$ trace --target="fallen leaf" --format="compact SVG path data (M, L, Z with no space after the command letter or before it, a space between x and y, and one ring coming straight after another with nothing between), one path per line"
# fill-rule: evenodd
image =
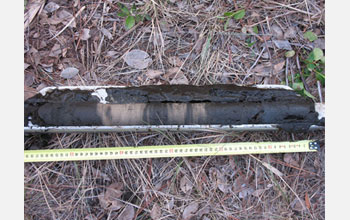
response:
M307 209L309 209L310 211L311 205L310 201L307 191L305 194L305 202Z
M169 57L168 60L171 65L179 67L182 66L183 62L180 58L176 56L171 56L173 57Z
M292 48L288 40L273 40L273 42L278 49L291 50L292 50Z
M152 60L146 52L138 49L136 49L129 51L124 57L124 61L131 67L138 69L144 69L148 67L151 64Z
M233 182L233 188L236 193L240 191L247 185L247 181L245 177L241 175L236 178L235 179Z
M198 203L194 202L190 204L184 209L183 214L182 216L183 220L188 220L192 218L195 214L195 213L198 209Z
M35 37L35 39L40 37L40 33L36 32L33 36L34 39Z
M24 70L25 70L30 66L32 65L25 63L24 64Z
M243 199L245 198L249 195L253 193L254 191L251 187L247 187L243 189L239 192L238 196L240 196L238 197Z
M85 41L89 39L91 37L90 33L90 29L85 28L83 29L82 30L80 34L80 38L81 40L85 40Z
M90 214L86 216L85 216L84 220L97 220L97 217L95 215L91 214Z
M289 50L291 51L287 51L285 54L286 57L289 58L294 56L295 55L295 51L293 50Z
M264 189L259 189L255 190L252 194L253 196L258 197L262 194L264 194L262 193L266 190Z
M186 177L188 176L183 176L180 181L180 187L182 191L186 194L190 192L192 190L193 186L192 182Z
M65 10L62 10L57 13L57 16L62 24L66 25L71 21L69 20L73 19L73 15L69 12ZM69 25L69 27L75 28L76 27L76 23L74 19Z
M24 85L29 87L34 83L35 77L34 73L26 71L24 74Z
M49 2L49 4L48 2L44 8L45 11L49 13L51 13L55 11L60 8L60 6L54 2Z
M289 27L288 28L284 34L284 38L287 39L291 38L295 38L297 36L296 32L297 33L295 28L291 26Z
M113 57L117 54L119 53L116 51L108 51L106 55L108 57Z
M146 73L147 76L149 76L147 77L151 79L156 78L163 74L163 72L159 70L157 70L149 69Z
M179 67L176 67L168 69L166 75L169 77L178 72L180 69Z
M40 65L43 69L45 71L49 73L52 73L53 71L53 64L51 63L52 64L47 64L41 63Z
M303 34L304 38L308 39L311 43L312 42L316 40L318 38L316 34L311 31L308 31Z
M283 33L282 29L277 25L275 24L271 26L271 29L273 37L275 37L277 39L283 39Z
M325 40L326 39L322 38L323 39L319 38L317 39L311 43L312 47L315 48L319 48L323 50L325 49Z
M284 162L285 162L292 165L292 166L299 167L299 165L297 161L293 158L293 154L291 153L285 153L284 156Z
M44 88L47 87L47 84L43 82L40 84L38 85L40 86L37 86L36 90L39 91Z
M263 165L273 173L277 175L278 176L282 177L284 174L282 173L277 169L271 165L265 162L262 162Z
M197 212L197 215L200 219L203 215L208 214L209 214L211 210L210 206L208 205L204 207Z
M62 53L61 46L59 43L56 43L52 48L49 54L50 57L57 57Z
M99 178L103 179L107 181L110 181L111 180L106 173L102 172L99 170L93 167L91 167L93 176L95 177L93 178Z
M283 68L285 64L285 60L284 59L279 62L276 62L274 65L273 70L273 74L278 74Z
M65 68L61 73L61 77L67 79L73 78L75 76L79 73L79 70L77 68L71 67L67 67L69 68Z
M300 212L305 210L305 201L301 200L301 203L298 198L296 198L291 202L291 206L293 210L298 211Z
M102 208L112 210L118 210L124 206L123 203L118 200L122 195L123 193L122 189L124 185L123 184L122 182L118 182L112 184L107 187L106 192L102 193L98 196L99 201Z
M26 100L36 95L37 93L36 89L29 87L25 85L24 86L24 100Z
M180 71L175 78L173 78L170 82L171 85L176 85L181 84L188 85L189 83L188 79L187 78L182 71Z
M34 18L37 14L40 14L40 12L43 8L45 3L45 0L31 0L33 1L29 1L29 2L26 6L27 11L26 12L24 15L24 30L26 30L29 25Z
M270 62L266 62L268 63L259 64L254 67L251 71L252 73L256 73L257 76L269 76L272 71L272 64Z
M132 220L134 218L135 212L134 207L130 205L127 205L120 215L118 216L118 220Z
M101 31L105 37L106 36L109 40L113 39L113 37L111 33L106 29L105 28L101 28Z
M160 218L161 216L161 210L159 205L157 204L159 203L155 203L153 206L153 207L150 214L152 219L153 219L155 220Z
M213 167L209 169L209 172L210 178L215 187L216 188L220 188L218 189L224 193L228 193L229 191L229 186L226 179L225 175L216 168Z

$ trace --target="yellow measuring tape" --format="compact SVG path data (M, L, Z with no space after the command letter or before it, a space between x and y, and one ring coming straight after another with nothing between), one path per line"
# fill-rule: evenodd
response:
M319 149L319 145L317 141L311 140L303 140L305 141L287 142L253 142L231 143L203 144L179 145L148 146L136 147L122 147L100 148L59 149L37 150L24 150L24 162L37 162L60 161L100 160L123 159L155 158L166 157L182 157L205 156L233 155L256 154L284 153L301 152L314 152Z

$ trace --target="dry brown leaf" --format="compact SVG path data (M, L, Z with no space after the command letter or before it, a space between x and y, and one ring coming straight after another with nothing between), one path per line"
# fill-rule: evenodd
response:
M52 48L49 54L50 57L58 57L62 52L61 47L59 43L56 43Z
M206 206L204 207L197 212L197 215L200 219L203 215L208 214L209 214L211 210L210 206Z
M310 211L311 205L310 201L307 191L305 194L305 202L307 209L309 209Z
M135 212L134 207L130 205L127 205L120 215L118 216L118 220L132 220L134 218Z
M106 173L104 173L97 169L93 167L91 167L94 178L99 178L103 179L107 181L110 181L111 180Z
M274 74L278 74L283 68L285 64L285 60L281 60L281 61L275 64L274 65L273 72Z
M283 33L282 29L277 25L275 24L271 26L272 35L276 38L279 39L283 39Z
M293 38L297 36L297 33L294 27L292 26L288 27L288 28L284 34L284 38L286 39Z
M74 18L72 14L69 12L65 10L62 10L57 13L57 16L62 24L67 25L71 20L72 19ZM76 23L74 19L68 26L69 27L75 28L76 27Z
M148 78L152 79L157 78L164 73L160 70L156 70L150 69L146 72L146 74L148 77Z
M106 28L101 28L101 31L105 37L106 37L110 40L114 38L113 37L109 30L105 29Z
M85 41L89 39L91 37L90 33L90 29L84 28L80 33L80 38L81 40L85 40Z
M180 187L182 191L186 194L190 192L192 190L193 186L192 182L185 176L183 176L180 181Z
M79 72L79 70L77 68L73 67L69 67L67 68L66 68L62 71L60 76L63 78L68 79L75 77Z
M25 85L24 86L24 100L26 100L32 97L37 94L37 93L36 89L29 87Z
M41 14L40 13L43 8L45 4L45 0L30 0L26 6L26 10L27 10L25 14L24 15L24 29L26 29L37 14Z
M273 40L273 42L278 49L291 50L292 50L292 48L288 40Z
M262 193L266 190L264 189L259 189L255 190L252 194L254 196L258 197L262 194L264 194Z
M296 211L299 211L300 212L305 210L305 201L301 200L301 203L300 200L297 198L296 198L292 201L291 205L292 209Z
M95 215L91 214L90 214L86 216L85 216L84 220L97 220L97 217Z
M272 71L272 68L271 63L266 63L262 64L259 64L254 67L251 71L252 73L256 73L256 75L267 76L269 76Z
M155 220L160 218L161 216L161 209L158 203L155 203L153 206L153 207L150 214L152 219L153 219Z
M119 53L116 51L108 51L106 54L107 57L111 57L111 58L115 56L115 55Z
M39 91L44 88L47 87L47 84L43 82L40 84L38 85L40 86L37 86L36 90Z
M182 66L183 62L184 63L180 58L176 56L171 56L173 57L169 57L168 60L170 64L176 67L178 67Z
M190 204L184 209L182 217L183 220L188 220L192 218L195 214L198 209L199 206L198 203L194 202Z
M98 196L101 207L105 209L114 210L118 210L124 206L123 203L118 200L122 195L123 193L122 188L124 187L122 182L116 182L118 183L114 183L108 186L106 192L102 193Z
M292 166L299 167L299 165L297 161L293 158L293 154L291 153L285 153L284 156L284 162L285 162L292 165Z
M136 69L144 69L148 67L152 62L152 60L146 52L138 49L136 49L129 51L124 57L124 61L131 67L135 68Z
M238 195L240 199L241 198L246 198L246 197L254 192L254 190L249 186L250 187L246 187L241 190Z
M188 79L187 78L181 70L176 76L176 77L171 80L170 83L171 85L175 85L176 83L176 85L181 84L188 85L189 83Z
M32 65L25 63L24 64L24 70L25 70L30 66Z
M229 184L228 186L227 181L225 175L222 173L216 168L213 167L209 169L210 180L212 181L212 184L214 184L215 188L220 188L218 189L224 193L228 193L229 191Z
M106 193L106 197L107 199L112 200L116 198L120 198L123 193L122 189L123 189L124 186L122 182L115 182L117 183L113 183L107 187Z
M51 13L55 11L60 8L60 6L54 2L49 2L49 4L48 2L44 8L45 11L49 13Z
M26 71L24 74L24 85L29 87L34 83L35 77L34 73Z

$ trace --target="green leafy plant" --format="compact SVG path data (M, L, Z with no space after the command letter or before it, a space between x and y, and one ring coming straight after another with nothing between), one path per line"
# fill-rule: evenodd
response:
M308 31L304 33L304 38L305 38L312 42L313 41L317 39L318 38L316 34L311 31Z
M306 66L305 70L303 71L309 74L310 74L313 72L315 73L316 77L317 81L318 79L324 86L325 82L324 68L325 60L324 54L321 48L314 48L309 54L307 59L303 60L303 61Z
M245 15L245 11L244 9L240 9L240 10L233 12L225 12L223 16L219 18L227 19L226 20L226 21L224 25L224 30L226 30L229 23L230 19L232 19L232 18L238 21L238 20L242 19Z
M311 76L314 71L315 75L316 79L320 81L324 86L325 82L325 78L324 71L325 58L322 49L318 48L314 48L308 55L304 49L303 53L308 57L306 59L302 60L304 68L301 70L305 79L306 79ZM305 91L304 85L301 78L300 73L297 73L294 78L294 83L292 84L292 88L300 94L311 98L315 101L315 97L306 90ZM291 80L290 77L289 80Z
M117 14L118 16L122 17L126 17L125 24L126 29L131 29L135 24L144 20L144 19L149 20L151 20L151 17L147 14L140 14L140 10L136 8L136 6L134 3L130 10L124 5L120 3L118 3L120 10Z

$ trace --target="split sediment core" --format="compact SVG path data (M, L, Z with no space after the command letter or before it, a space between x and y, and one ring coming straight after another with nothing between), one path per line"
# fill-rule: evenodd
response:
M243 87L231 85L214 85L202 86L180 85L160 85L156 86L148 86L117 88L106 88L94 90L52 90L43 95L39 94L25 101L25 126L28 126L28 118L31 118L31 123L40 126L112 126L135 125L208 125L212 124L227 125L258 124L277 124L280 128L290 131L307 131L311 125L319 125L323 123L319 119L312 100L301 96L291 90L277 89L261 89L250 87ZM103 97L98 95L103 93Z

